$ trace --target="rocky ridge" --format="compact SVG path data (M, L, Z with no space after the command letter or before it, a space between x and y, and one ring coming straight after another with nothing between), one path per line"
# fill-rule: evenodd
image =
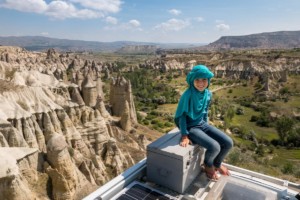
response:
M96 63L89 60L83 60L78 57L71 57L67 54L59 54L52 49L46 53L30 52L18 47L2 47L0 49L0 84L5 86L0 89L0 149L1 159L0 182L0 199L79 199L97 187L123 171L144 156L147 140L138 134L129 134L129 131L136 132L137 120L131 90L130 82L121 77L111 81L110 110L104 103L101 74L110 72L113 68L113 64ZM132 157L128 149L142 155L139 157ZM116 112L117 107L122 112Z
M278 83L287 81L287 77L290 75L295 75L300 73L300 52L297 48L293 50L251 50L231 51L221 52L189 53L185 53L177 54L173 52L167 53L166 52L159 57L145 61L145 63L139 65L138 68L145 68L159 71L166 74L166 76L181 76L189 71L194 66L198 64L203 64L209 67L217 78L224 78L234 80L251 80L258 79L260 84L263 85L263 89L257 92L264 98L272 98L276 95L273 91L281 87Z
M159 58L148 60L143 64L139 64L139 68L155 69L162 72L166 72L174 70L186 72L187 71L197 64L204 64L210 68L214 73L217 78L245 79L248 80L256 76L262 78L262 79L267 76L271 79L284 79L285 74L300 74L300 58L296 56L289 56L279 52L274 52L258 50L254 51L226 52L216 52L192 54L167 54Z
M285 49L300 48L300 31L279 31L277 32L270 32L254 34L249 35L237 36L223 36L218 40L210 44L205 47L207 49L221 50L228 49Z

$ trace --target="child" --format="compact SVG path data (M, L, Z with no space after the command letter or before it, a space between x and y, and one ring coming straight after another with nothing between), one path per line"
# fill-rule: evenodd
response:
M217 170L223 175L230 175L230 174L227 168L221 164L227 154L233 145L232 139L214 126L208 124L208 108L213 94L208 89L210 83L210 79L215 75L204 65L196 65L189 73L186 78L189 87L186 90L181 97L175 115L175 122L181 131L182 137L180 144L181 146L186 147L191 142L195 143L207 149L206 150L204 162L206 175L213 180L217 180L218 178L216 172Z

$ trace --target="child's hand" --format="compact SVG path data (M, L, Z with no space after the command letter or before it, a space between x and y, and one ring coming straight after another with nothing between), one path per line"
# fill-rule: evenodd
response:
M191 142L187 136L182 136L181 143L180 141L180 146L185 147L187 147L189 143L190 145Z

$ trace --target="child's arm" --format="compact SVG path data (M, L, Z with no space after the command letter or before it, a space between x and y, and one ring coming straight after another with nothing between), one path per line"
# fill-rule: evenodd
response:
M180 117L179 122L179 128L181 132L182 136L186 136L190 133L187 131L187 128L186 115L184 114Z
M184 147L189 146L187 145L191 142L190 141L188 137L189 132L187 130L186 115L184 114L180 117L179 122L179 128L181 132L182 136L181 140L180 145Z
M211 99L212 101L212 94L209 90L209 94L208 98L209 96L208 100L207 105L205 110L206 112L204 116L203 115L203 120L206 122L210 121L209 120L208 114L210 106L211 106L211 101L212 103Z

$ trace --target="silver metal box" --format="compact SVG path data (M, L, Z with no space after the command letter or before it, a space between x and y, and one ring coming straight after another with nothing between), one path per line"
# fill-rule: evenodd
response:
M202 161L201 157L203 153L202 149L197 145L188 145L188 147L182 147L179 145L181 138L181 132L174 132L165 135L153 142L147 146L147 180L168 188L177 192L183 193L195 178L200 172L200 165Z

